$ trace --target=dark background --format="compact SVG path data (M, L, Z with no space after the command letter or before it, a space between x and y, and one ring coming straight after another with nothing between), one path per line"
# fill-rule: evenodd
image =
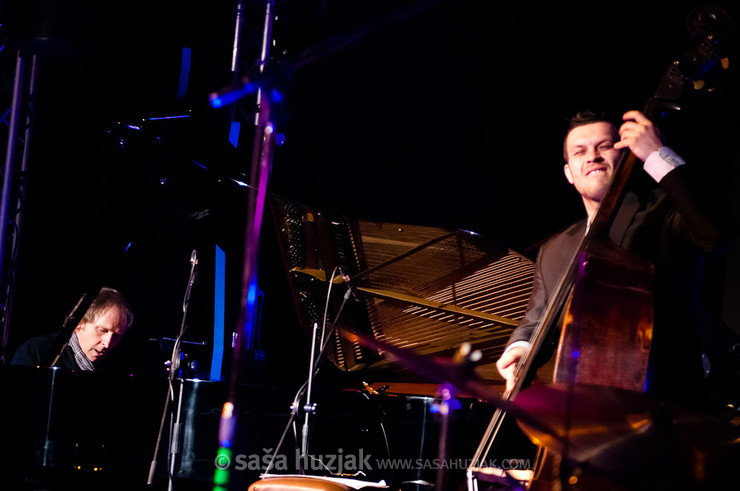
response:
M553 2L294 0L277 2L271 80L284 99L273 103L273 120L287 142L275 152L269 191L313 206L372 220L469 229L533 257L538 243L582 216L582 205L562 176L562 139L566 119L580 108L598 106L617 112L643 107L671 62L693 44L686 23L694 2L626 2L586 7ZM11 331L12 349L32 335L57 330L81 294L98 278L121 289L134 305L137 326L120 352L130 355L155 351L148 338L175 337L179 329L191 250L198 249L202 272L190 309L191 339L210 341L213 249L217 244L226 251L230 274L230 311L226 330L234 326L246 193L237 183L249 176L254 100L248 96L227 109L210 109L207 95L231 83L230 67L234 32L234 2L171 1L169 2L6 1L1 9L4 49L0 54L3 76L11 81L17 47L40 55L39 85ZM738 217L738 107L737 40L735 36L724 45L733 62L713 93L692 93L668 136L670 144L703 170L721 194L730 195ZM302 378L304 360L293 358L293 345L304 346L268 219L260 269L264 301L261 338L271 367L285 367L289 377ZM738 249L734 247L714 264L716 293L712 301L729 325L740 332ZM264 10L262 2L247 1L239 74L255 76ZM182 48L191 48L192 62L187 93L177 94ZM228 144L230 120L243 123L239 149ZM188 114L186 119L150 121L146 118ZM734 2L718 2L737 20Z

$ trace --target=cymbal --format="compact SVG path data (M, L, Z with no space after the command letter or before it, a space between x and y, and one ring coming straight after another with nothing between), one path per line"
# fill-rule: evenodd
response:
M726 479L740 460L740 430L727 421L637 392L602 386L577 384L569 389L568 384L535 384L517 394L516 405L528 413L535 414L547 421L558 438L529 426L525 421L518 422L530 438L561 455L565 460L597 471L617 481L632 485L681 487L690 489Z
M428 377L430 381L437 383L448 383L460 392L464 392L505 411L543 434L548 434L553 441L559 441L559 437L551 427L541 419L526 411L511 402L504 400L494 391L474 372L473 367L469 362L437 357L422 356L412 351L396 347L367 335L348 331L343 329L338 329L340 335L367 347L386 352L397 358L400 363L422 375Z

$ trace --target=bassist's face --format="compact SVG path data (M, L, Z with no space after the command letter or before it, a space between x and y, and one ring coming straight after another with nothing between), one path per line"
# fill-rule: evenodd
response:
M595 122L576 127L567 135L565 147L568 160L564 167L565 176L581 195L588 211L592 207L597 207L603 197L610 182L620 155L622 151L614 148L614 143L620 139L616 127L609 122Z

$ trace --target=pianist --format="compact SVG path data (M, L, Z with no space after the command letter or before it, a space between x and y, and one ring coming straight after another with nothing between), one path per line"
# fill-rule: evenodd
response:
M118 343L131 325L133 318L131 308L121 294L115 289L104 287L95 298L79 324L75 329L55 366L61 368L94 371L96 363L105 357ZM11 361L13 365L39 366L61 333L56 333L30 339L20 346Z

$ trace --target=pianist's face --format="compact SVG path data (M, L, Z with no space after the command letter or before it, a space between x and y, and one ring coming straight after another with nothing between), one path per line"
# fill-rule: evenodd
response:
M120 310L117 306L111 306L104 310L91 322L83 322L75 330L82 350L89 359L94 362L104 357L120 340L125 331L125 319Z

